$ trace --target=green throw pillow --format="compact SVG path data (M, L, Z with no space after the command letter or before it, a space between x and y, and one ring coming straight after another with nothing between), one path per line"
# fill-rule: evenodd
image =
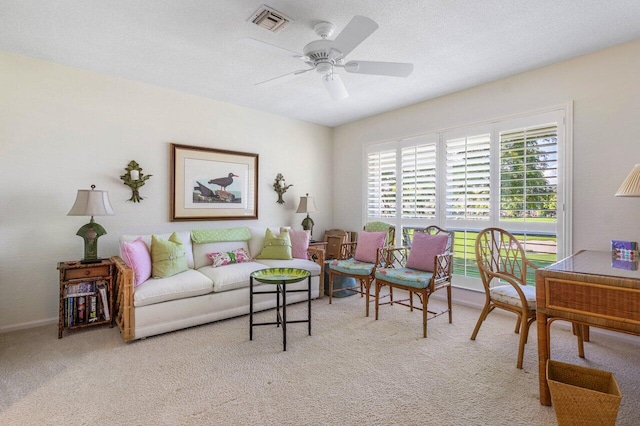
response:
M283 230L277 238L274 233L269 229L267 229L263 248L260 254L255 258L262 259L273 259L288 260L292 259L292 246L288 230Z
M187 270L188 266L185 250L181 240L175 232L170 236L168 241L153 235L152 236L151 252L152 268L152 278L162 278L171 276Z

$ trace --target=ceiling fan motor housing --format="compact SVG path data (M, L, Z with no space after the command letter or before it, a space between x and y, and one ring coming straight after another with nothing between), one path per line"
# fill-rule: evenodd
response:
M303 48L304 55L308 56L315 67L317 72L324 74L330 72L336 61L330 58L328 51L332 41L324 39L321 40L317 40L309 43Z

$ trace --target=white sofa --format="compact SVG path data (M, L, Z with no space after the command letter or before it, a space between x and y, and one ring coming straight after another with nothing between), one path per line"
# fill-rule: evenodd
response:
M267 259L255 259L249 262L232 264L214 268L205 254L213 252L228 251L242 247L248 250L252 258L256 257L263 247L266 228L247 227L252 235L250 241L230 241L199 244L193 243L190 231L177 233L185 246L189 270L167 278L151 278L134 288L134 273L120 257L114 257L116 264L116 322L126 342L193 326L242 315L249 314L249 279L252 272L265 268L286 267L305 269L311 271L312 299L322 295L324 286L324 250L312 248L308 249L308 259L277 260ZM254 312L276 307L275 294L254 296ZM150 248L152 235L125 235L120 238L121 242L129 242L141 237ZM307 300L307 292L298 292L287 295L287 304ZM288 285L287 289L307 289L307 280ZM166 240L169 234L155 234ZM266 286L255 281L254 285Z

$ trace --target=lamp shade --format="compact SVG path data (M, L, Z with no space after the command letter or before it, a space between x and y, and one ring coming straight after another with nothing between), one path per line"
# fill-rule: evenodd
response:
M77 197L73 206L67 216L96 216L115 215L109 200L108 191L90 189L92 190L78 190Z
M640 164L636 164L624 181L614 196L623 197L640 197Z
M317 212L318 210L315 204L314 198L313 197L309 197L308 194L305 196L301 196L300 199L299 205L297 210L296 213L308 213Z

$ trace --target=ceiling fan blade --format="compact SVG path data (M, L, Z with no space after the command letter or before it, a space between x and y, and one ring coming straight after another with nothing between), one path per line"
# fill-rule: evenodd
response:
M250 38L244 38L240 39L243 44L251 46L267 51L278 54L284 56L290 57L304 61L309 61L309 57L297 52L292 51L258 40Z
M400 77L407 77L413 72L413 64L409 63L386 62L368 61L349 61L344 65L344 69L348 72L353 73L378 75Z
M346 98L349 96L347 91L339 75L334 73L323 76L323 81L329 93L333 100L341 100Z
M332 43L328 49L328 54L331 59L335 59L344 57L367 38L376 30L378 29L378 24L369 18L363 16L355 15L352 19Z
M277 77L255 84L255 86L260 86L269 87L286 81L291 80L305 73L314 69L315 68L308 68L310 69L299 70Z

